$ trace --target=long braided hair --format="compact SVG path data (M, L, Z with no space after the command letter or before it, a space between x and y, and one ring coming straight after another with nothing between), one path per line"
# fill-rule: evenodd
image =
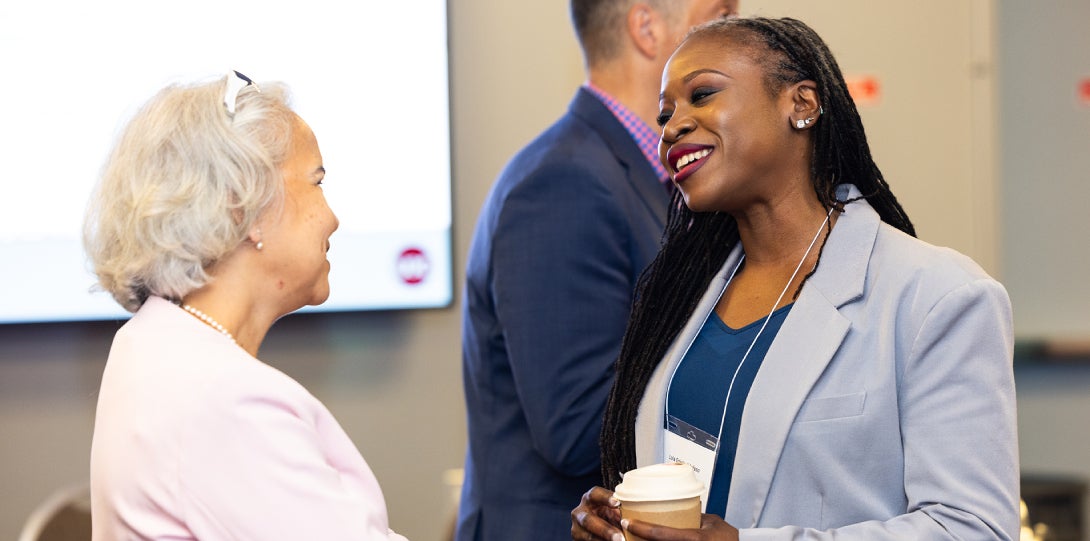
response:
M635 419L649 379L739 239L737 223L730 214L693 212L685 206L679 193L674 196L660 252L638 280L632 310L616 366L616 378L609 396L601 436L603 481L612 490L621 480L621 474L635 467ZM789 85L805 80L814 80L823 111L820 121L811 129L813 150L810 174L817 198L827 208L841 208L845 202L836 201L836 186L845 182L856 186L883 221L915 237L915 229L873 161L859 114L850 96L839 67L825 43L811 28L796 19L737 18L718 20L695 28L685 40L707 36L744 50L763 68L765 89L774 95Z

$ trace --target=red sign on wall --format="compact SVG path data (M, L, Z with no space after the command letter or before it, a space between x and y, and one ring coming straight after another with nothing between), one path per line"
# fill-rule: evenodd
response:
M882 90L880 81L876 76L870 75L853 75L844 77L847 85L849 92L857 107L862 106L872 106L876 105L880 102Z
M1079 81L1077 89L1077 96L1079 103L1083 106L1090 107L1090 76Z

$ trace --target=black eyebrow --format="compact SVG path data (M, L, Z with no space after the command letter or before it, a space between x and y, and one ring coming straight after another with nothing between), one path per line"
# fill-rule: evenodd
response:
M684 82L689 82L693 79L699 75L706 73L711 73L719 75L725 77L730 78L730 76L720 71L714 69L708 68L702 68L689 73L683 79Z
M716 74L727 78L731 78L729 75L717 70L709 68L702 68L689 73L682 78L683 83L687 83L696 77L702 74L709 73ZM664 101L664 92L660 92L659 97L659 101Z

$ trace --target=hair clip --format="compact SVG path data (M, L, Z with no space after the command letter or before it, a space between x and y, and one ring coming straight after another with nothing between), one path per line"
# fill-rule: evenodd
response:
M248 86L253 86L256 91L260 92L258 86L248 77L237 71L233 70L227 75L227 84L224 97L224 103L228 116L233 118L236 110L238 96L242 89Z

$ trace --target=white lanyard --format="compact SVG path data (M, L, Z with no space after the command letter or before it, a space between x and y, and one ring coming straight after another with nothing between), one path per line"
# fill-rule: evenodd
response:
M714 468L719 456L720 444L730 397L737 377L744 363L784 297L829 220L833 209L831 208L772 308L743 356L730 380L717 435L713 438L678 419L671 417L669 413L669 398L671 386L678 369L684 360L696 337L690 342L667 382L665 413L666 418L664 444L664 455L668 460L685 462L692 465L699 479L705 484L705 490L702 500L702 505L706 506ZM745 258L743 254L719 294L719 299L733 279ZM704 324L714 311L714 306L705 318ZM706 437L695 437L698 432ZM709 458L708 451L713 452Z

